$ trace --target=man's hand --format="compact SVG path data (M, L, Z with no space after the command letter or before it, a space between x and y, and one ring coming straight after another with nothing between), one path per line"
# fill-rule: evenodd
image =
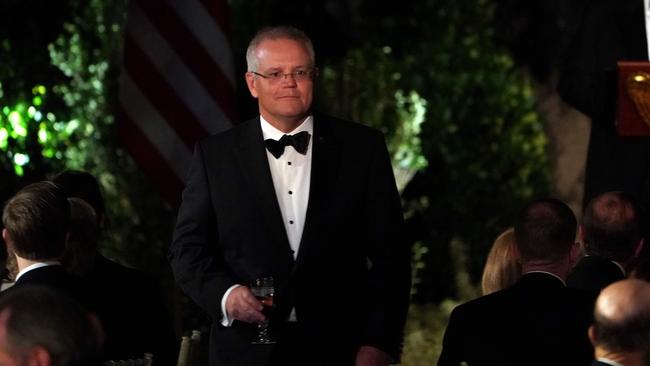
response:
M262 313L263 305L257 300L248 287L240 286L232 290L229 294L226 300L226 311L229 318L249 323L261 323L265 318Z
M385 366L389 365L392 359L387 353L377 348L370 346L361 346L357 354L356 359L355 366Z

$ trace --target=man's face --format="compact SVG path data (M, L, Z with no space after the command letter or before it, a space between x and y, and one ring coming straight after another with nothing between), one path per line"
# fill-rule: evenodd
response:
M296 80L291 74L276 80L267 79L249 72L246 75L248 88L253 97L258 99L260 113L268 122L277 127L284 126L293 126L307 116L311 108L313 91L313 78L309 77ZM258 61L258 67L255 71L263 75L268 75L274 73L286 74L298 71L311 71L314 66L306 47L300 42L289 39L276 39L262 41L257 48L256 53Z

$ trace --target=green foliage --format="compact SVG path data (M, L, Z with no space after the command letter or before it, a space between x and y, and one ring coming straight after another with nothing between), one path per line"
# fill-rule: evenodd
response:
M451 310L459 303L450 300L446 300L438 304L411 304L405 329L404 348L400 365L405 366L427 366L434 365L438 360L442 347L442 340Z
M64 25L63 31L48 48L52 63L67 77L66 82L57 84L54 89L64 102L71 115L72 120L79 124L72 147L66 151L66 167L89 171L100 179L107 204L108 227L102 249L109 257L131 265L157 272L168 271L164 257L171 236L172 216L171 209L151 187L151 183L142 174L126 152L122 148L114 127L115 108L117 104L117 72L120 62L123 33L126 17L126 1L110 2L102 0L72 2L72 20ZM144 195L140 192L152 192Z
M10 175L7 186L13 189L20 184L47 178L63 169L81 169L92 173L100 180L107 205L108 224L102 248L105 254L119 261L156 272L167 271L164 255L169 241L172 217L171 208L150 188L150 184L121 147L114 128L114 108L116 104L117 69L120 63L123 28L126 18L126 0L115 2L93 0L67 2L66 14L59 14L59 25L40 29L48 35L36 34L33 39L16 37L3 40L4 44L17 53L39 55L40 68L51 68L53 72L39 75L36 85L31 84L30 72L18 63L8 65L0 69L0 81L3 85L12 81L12 90L0 94L0 158L2 174ZM9 188L5 188L4 196L10 195ZM17 3L15 11L23 9ZM144 196L139 192L153 192Z
M344 116L353 120L367 124L381 130L385 135L395 171L398 187L402 190L417 170L424 168L427 164L426 158L422 155L422 142L419 135L427 110L427 101L414 89L401 90L402 66L401 61L392 56L391 47L374 47L368 43L358 48L351 49L338 64L324 65L321 80L321 86L318 94L320 107L331 113ZM368 58L374 61L368 64Z
M357 8L347 9L354 15L365 11L364 16L348 20L357 26L356 41L341 57L325 56L318 96L321 108L338 115L374 126L385 132L404 202L412 241L417 244L414 265L419 271L415 281L420 290L416 298L425 301L438 300L454 294L458 288L450 280L454 275L449 259L453 240L466 247L470 284L476 281L489 246L500 231L510 225L515 211L527 201L548 191L549 181L546 152L547 142L540 119L535 111L533 85L525 71L516 68L508 53L494 45L492 19L496 2L486 0L408 1L400 6L362 2Z
M405 195L407 209L426 226L426 233L422 239L433 255L446 255L436 248L450 245L455 239L467 246L467 265L472 283L478 279L489 246L500 231L511 224L514 213L527 201L548 191L549 177L546 152L547 142L541 121L535 111L532 82L523 70L516 69L510 56L492 43L494 3L485 0L427 2L418 10L429 15L428 23L417 23L420 31L429 35L428 41L415 42L403 52L409 74L422 76L411 78L428 104L428 112L419 137L425 142L424 155L429 162L428 170L415 178ZM422 289L424 298L442 298L444 294L431 295L435 289L444 289L430 283L438 281L447 281L452 275L452 268L428 268L422 275L430 277L421 282L430 286ZM428 197L426 206L421 204L422 195Z
M73 129L64 122L59 121L54 113L48 112L47 99L47 88L42 85L36 85L31 90L32 98L10 104L7 98L0 98L3 102L0 106L2 110L0 117L0 151L2 151L3 167L16 177L21 177L25 175L25 169L31 166L35 166L37 161L44 159L55 159L59 160L63 158L61 151L65 150L65 139L71 134Z

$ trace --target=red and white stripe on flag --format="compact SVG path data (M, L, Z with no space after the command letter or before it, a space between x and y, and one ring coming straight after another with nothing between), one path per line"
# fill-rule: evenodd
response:
M235 79L230 46L224 30L228 29L225 0L131 0L128 23L125 37L123 66L119 82L118 131L125 145L141 168L158 187L165 198L174 205L178 204L187 168L191 159L194 144L203 137L227 129L234 120L235 103L234 98Z

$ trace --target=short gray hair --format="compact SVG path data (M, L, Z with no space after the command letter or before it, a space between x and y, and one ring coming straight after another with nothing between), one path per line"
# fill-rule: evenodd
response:
M265 27L258 31L250 42L246 52L247 68L248 71L257 71L259 64L256 53L258 47L264 40L289 39L303 43L308 50L311 60L312 66L315 66L315 54L313 45L311 39L301 30L291 26L278 26L274 27Z

